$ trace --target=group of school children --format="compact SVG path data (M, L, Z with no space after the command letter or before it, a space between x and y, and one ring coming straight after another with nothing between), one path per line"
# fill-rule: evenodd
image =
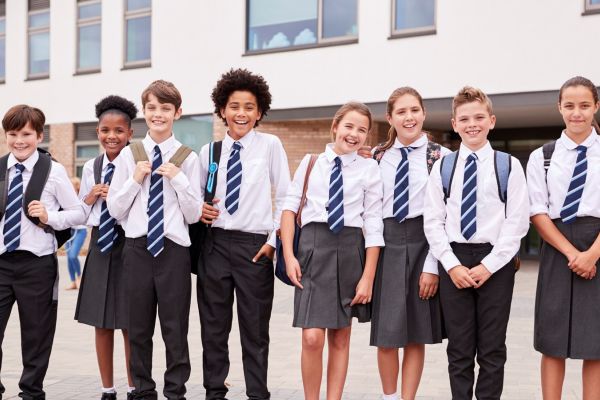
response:
M583 400L600 399L600 282L596 276L600 251L600 136L594 116L600 106L596 88L587 78L573 77L562 85L557 104L566 126L560 137L531 153L526 176L517 158L492 149L487 137L496 121L489 98L479 89L464 86L453 99L451 123L463 142L455 153L431 141L422 129L427 114L420 94L409 86L396 89L388 99L386 116L390 126L387 141L371 149L365 146L372 124L370 109L360 102L349 102L336 111L331 128L333 141L319 154L305 156L291 181L285 149L278 137L255 130L270 108L269 86L261 76L239 68L223 74L213 90L214 111L228 127L224 140L205 145L197 155L172 136L173 123L182 115L181 96L173 84L160 80L149 85L140 96L148 131L142 142L132 142L131 122L139 111L131 101L111 95L96 104L97 135L105 153L85 164L78 198L63 167L37 148L42 139L45 116L39 109L25 105L13 106L1 120L10 153L0 159L0 342L15 300L20 316L23 365L19 396L24 399L46 399L42 383L48 367L57 317L57 232L82 224L93 228L75 313L76 320L95 327L96 349L102 384L101 400L117 399L113 381L114 330L122 329L128 370L128 399L158 399L152 372L153 337L157 311L166 352L163 395L169 399L184 399L191 368L187 341L191 294L191 271L197 269L197 293L201 327L203 376L207 400L224 400L228 390L225 381L229 371L228 342L236 299L247 398L254 400L271 399L267 386L270 320L274 289L273 259L276 246L295 291L293 326L302 328L301 370L306 400L320 399L325 338L328 343L326 399L341 399L347 371L352 318L371 323L370 344L376 348L384 400L415 400L424 365L425 344L440 343L446 337L451 399L501 399L507 350L505 343L520 242L531 220L543 239L535 309L534 347L542 353L541 383L544 400L560 399L567 358L582 359ZM191 266L189 225L200 222L208 227L202 236L200 261ZM27 185L45 172L41 196ZM475 380L475 359L480 369Z

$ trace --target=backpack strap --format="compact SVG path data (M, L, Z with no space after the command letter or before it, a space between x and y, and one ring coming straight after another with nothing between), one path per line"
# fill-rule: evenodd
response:
M137 141L135 142L131 142L129 146L131 150L134 159L134 163L136 164L141 161L149 161L148 157L145 150L142 142L141 141Z
M93 171L95 184L100 184L101 182L102 167L104 156L104 154L100 154L94 161L93 166Z
M507 201L508 183L509 178L511 171L512 165L512 158L510 154L504 152L498 151L494 151L494 164L499 197L502 202L506 205Z
M38 217L33 217L28 214L28 205L31 201L40 200L42 192L48 179L52 165L52 158L47 152L39 152L39 157L33 169L32 174L24 194L23 201L23 209L26 216L32 223L48 232L52 231L52 228L41 222Z
M441 155L441 145L432 141L428 141L427 146L426 154L426 158L428 173L430 174L432 169L435 162L440 159Z
M310 175L317 160L319 156L318 154L311 154L305 175L304 180L303 186L303 190L299 207L296 216L296 223L299 227L302 226L301 219L302 211L305 204L307 200L307 194L309 179Z
M215 196L217 180L218 170L221 154L222 145L222 141L215 142L211 142L209 145L209 164L208 168L207 181L204 193L204 199L206 203L211 203Z
M183 163L187 157L191 154L193 150L189 147L184 145L181 145L176 151L174 155L170 158L169 162L173 164L177 167L180 168Z
M544 167L546 179L547 179L547 176L548 170L551 164L551 160L556 144L556 140L552 141L544 144L542 148L544 161Z
M8 154L0 158L0 221L5 213L6 208L6 204L9 184L8 183L7 164L9 155Z
M440 172L441 176L444 195L444 202L447 202L447 200L450 196L450 191L457 162L458 158L458 151L455 151L446 155L441 159Z

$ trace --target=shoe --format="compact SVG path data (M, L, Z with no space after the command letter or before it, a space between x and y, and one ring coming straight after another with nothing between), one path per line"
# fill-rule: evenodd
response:
M103 393L102 394L101 400L116 400L117 398L117 394L116 392L110 393L105 393L107 392Z

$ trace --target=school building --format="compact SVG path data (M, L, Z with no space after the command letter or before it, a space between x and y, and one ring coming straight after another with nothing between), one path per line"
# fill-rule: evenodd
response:
M213 114L210 92L221 74L228 69L242 67L263 75L268 80L273 97L272 109L261 125L261 130L277 134L285 144L292 172L306 152L319 152L329 140L331 119L336 109L347 100L359 100L370 105L376 121L370 143L383 141L389 128L384 116L387 97L395 87L410 85L420 91L426 101L427 117L425 127L442 143L456 149L458 136L451 131L450 106L453 95L465 84L479 87L491 95L498 121L490 138L494 147L511 152L525 164L530 151L560 134L563 125L557 109L557 90L566 79L580 74L600 84L600 54L594 44L600 36L600 0L515 0L493 1L469 0L139 0L0 0L0 111L2 115L12 104L25 103L40 107L47 115L47 127L43 145L74 175L79 175L84 162L100 153L95 132L94 106L102 97L115 93L135 101L141 109L140 93L152 81L159 78L174 82L183 95L183 116L173 128L178 139L196 149L212 139L222 137L226 128ZM524 240L523 254L537 254L537 237L533 233ZM134 122L134 136L143 137L146 131L142 118ZM0 154L6 151L4 135L0 135Z

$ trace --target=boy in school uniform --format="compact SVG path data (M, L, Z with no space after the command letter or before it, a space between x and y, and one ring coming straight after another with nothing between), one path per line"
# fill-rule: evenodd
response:
M149 130L142 142L143 150L149 161L135 161L132 145L124 148L115 160L115 170L107 197L108 210L115 219L120 220L125 232L124 266L127 271L129 294L129 315L130 367L135 389L133 399L156 400L157 394L151 374L153 345L152 341L157 311L165 344L167 361L163 394L169 399L185 399L185 386L190 374L190 364L187 338L191 295L190 260L189 251L190 241L187 226L199 220L202 202L199 193L199 173L198 158L195 153L190 154L179 168L170 161L182 144L174 138L172 131L173 124L181 115L181 95L175 86L169 82L158 80L149 85L142 94L143 113Z
M424 228L432 253L440 262L440 298L448 340L447 351L452 398L456 400L472 399L474 380L474 360L476 355L480 369L475 390L476 399L501 399L506 351L505 339L511 304L516 264L515 255L519 252L520 241L528 229L528 201L524 172L518 160L506 154L494 151L486 137L495 124L491 101L481 90L465 86L454 98L452 126L462 139L460 150L445 157L434 165L427 187L424 210ZM502 155L508 167L507 189L502 200L498 163ZM449 166L453 172L449 181L444 182L444 173ZM455 165L443 165L451 160Z
M3 197L0 236L0 342L1 344L13 304L17 301L20 321L23 370L19 385L20 391L19 396L24 399L44 399L43 382L48 366L55 331L57 314L57 262L56 257L57 243L53 230L63 230L75 225L81 225L85 220L86 215L83 207L75 192L64 167L50 158L49 154L38 152L37 145L42 141L45 116L41 110L25 105L18 105L10 108L1 122L5 132L9 154L0 159L0 164L6 175ZM41 168L45 160L49 165L50 171L40 199L24 204L34 169ZM41 225L35 225L25 214L38 219ZM0 400L5 389L0 382ZM2 353L0 349L0 366Z
M213 225L203 248L203 262L199 264L197 292L202 334L204 384L207 400L225 399L227 389L225 382L229 369L228 340L232 322L232 306L236 294L247 396L252 400L262 400L271 398L267 386L267 375L269 340L269 329L274 287L273 259L275 244L275 232L279 227L281 209L290 179L287 157L281 142L276 136L259 132L254 129L270 108L271 97L268 86L263 78L246 70L230 70L222 76L212 93L215 110L229 128L223 142L217 177L215 198L211 204L204 202L201 221ZM200 150L200 178L202 187L206 186L209 163L209 145ZM275 209L273 213L271 189L275 189Z

